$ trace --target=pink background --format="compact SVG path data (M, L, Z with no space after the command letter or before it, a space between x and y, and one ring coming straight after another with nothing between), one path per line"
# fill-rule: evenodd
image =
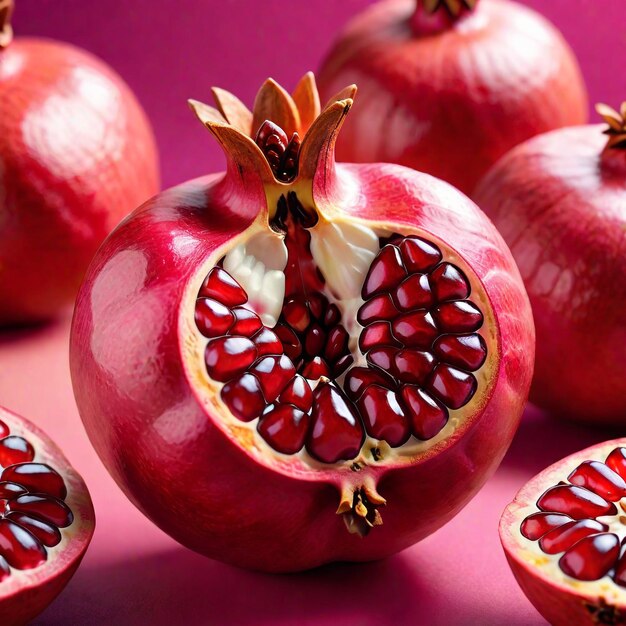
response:
M296 576L269 576L238 570L193 554L166 537L131 506L109 477L87 441L73 401L66 355L68 320L41 329L0 334L0 403L35 420L57 440L90 485L99 518L96 536L82 566L64 594L37 620L37 624L353 624L363 625L428 624L532 626L545 623L521 593L509 571L497 539L497 522L501 511L526 479L561 456L613 435L557 422L535 409L528 410L514 444L497 474L461 514L426 541L384 562L357 566L339 565ZM47 36L69 41L93 51L114 66L136 91L153 121L161 151L164 186L223 167L222 157L215 144L194 119L184 103L188 97L209 100L211 84L229 88L250 104L261 81L269 74L290 88L304 71L316 68L336 32L352 14L370 3L366 0L304 2L224 0L147 0L92 2L81 0L19 0L14 22L17 35ZM626 95L622 66L626 44L622 0L526 0L558 24L579 55L592 97L616 106Z

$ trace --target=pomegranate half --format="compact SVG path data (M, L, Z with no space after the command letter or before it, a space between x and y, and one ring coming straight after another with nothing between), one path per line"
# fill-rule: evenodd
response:
M618 439L593 446L559 461L546 469L524 486L505 510L500 522L500 536L505 553L514 574L523 591L541 614L554 626L580 626L604 624L626 624L626 439Z
M38 428L23 418L0 407L0 623L4 626L21 625L33 618L45 609L63 589L77 569L92 538L95 522L93 506L86 485L55 444Z
M495 166L477 189L476 200L492 219L510 246L524 280L532 304L538 339L535 372L531 393L531 401L564 417L586 422L626 425L626 380L622 372L626 346L626 259L624 244L626 226L626 107L624 103L620 113L600 104L599 109L609 126L593 125L558 130L533 139L514 149Z
M260 89L252 113L233 95L214 88L218 109L193 101L191 107L225 149L228 170L172 188L141 206L111 234L95 257L78 297L71 338L71 371L77 403L88 434L108 469L136 505L175 539L201 553L242 566L272 571L300 570L335 560L360 561L383 557L422 539L452 517L475 493L499 463L517 427L532 373L534 335L529 305L512 257L494 227L469 199L441 181L396 165L335 165L334 142L356 92L353 86L341 91L321 112L313 75L307 73L291 96L270 79Z
M541 16L523 5L507 0L382 0L353 19L327 56L320 73L320 92L328 98L343 85L356 82L362 95L337 144L337 156L340 161L398 163L441 177L469 195L486 170L513 146L537 134L564 126L583 123L587 120L587 94L576 59L560 33Z
M47 40L20 38L13 41L10 20L13 0L1 0L0 5L0 253L0 325L32 323L49 319L72 305L91 257L104 238L120 220L138 204L158 191L158 162L153 134L146 116L128 86L106 65L89 54L66 44Z

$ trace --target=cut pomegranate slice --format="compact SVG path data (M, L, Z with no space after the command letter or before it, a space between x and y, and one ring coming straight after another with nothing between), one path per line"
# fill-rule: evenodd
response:
M626 528L624 479L613 468L623 469L622 462L625 439L596 445L555 463L528 483L505 510L500 523L500 535L505 552L515 575L522 588L539 611L552 623L562 626L573 624L595 624L595 615L606 614L610 620L626 608L626 560L623 547L626 543Z
M0 447L0 623L5 624L22 624L31 619L45 608L60 592L76 570L90 542L94 528L94 513L90 498L83 481L70 466L58 448L37 428L22 418L0 408L0 431L4 436L4 445Z

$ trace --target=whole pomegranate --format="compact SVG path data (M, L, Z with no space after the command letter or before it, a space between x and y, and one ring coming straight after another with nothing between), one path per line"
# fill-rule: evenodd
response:
M427 172L450 182L466 193L470 193L487 169L515 145L539 133L568 125L583 123L588 119L586 90L574 55L558 31L542 17L528 8L507 0L385 0L374 5L352 21L326 58L320 74L320 92L327 98L341 86L351 82L357 83L362 95L336 147L339 161L372 162L394 162Z
M87 487L56 445L40 430L28 421L0 407L0 623L4 626L21 625L33 618L46 608L63 589L77 569L91 540L94 530L94 511Z
M158 163L153 135L145 115L129 88L111 69L87 53L65 44L46 40L17 39L11 43L10 17L13 0L2 0L0 4L0 281L0 325L32 323L53 317L73 302L91 257L104 238L127 212L158 191Z
M137 506L174 538L203 554L242 566L272 571L300 570L335 560L361 561L386 556L423 538L452 517L475 493L499 463L517 427L532 374L534 334L528 301L510 253L491 224L469 199L441 181L396 165L335 165L333 145L356 90L351 86L334 97L321 114L313 74L306 74L291 96L270 79L260 89L252 113L235 96L215 88L218 110L195 101L191 106L225 150L228 171L189 182L164 192L139 208L110 235L95 257L78 297L71 337L71 371L77 403L88 434L108 469Z
M522 589L540 613L554 626L591 626L601 624L621 625L626 623L626 555L623 547L626 539L626 438L599 444L565 458L546 469L524 486L504 511L500 524L500 537L511 568Z
M626 228L626 107L624 103L620 113L603 105L598 108L608 123L609 142L603 135L601 124L558 130L533 139L513 150L495 166L478 188L476 197L511 247L530 297L537 329L537 356L531 398L535 403L565 417L585 422L626 425L626 380L622 373L626 343L626 256L623 251Z

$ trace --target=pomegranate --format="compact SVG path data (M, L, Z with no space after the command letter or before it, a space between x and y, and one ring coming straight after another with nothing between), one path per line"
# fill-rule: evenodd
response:
M111 234L95 257L77 300L71 338L71 370L76 399L88 434L106 466L134 503L171 536L203 554L242 566L272 571L295 571L336 560L364 561L389 555L425 537L454 515L474 494L498 464L517 426L532 373L534 335L529 305L511 255L492 225L470 200L443 182L397 165L335 165L334 141L352 103L355 87L345 88L321 112L313 75L307 73L291 95L270 79L259 90L252 113L235 96L215 88L216 109L192 100L192 109L225 149L228 171L192 181L167 191L140 207Z
M56 598L75 572L91 540L94 529L94 510L86 485L55 444L38 428L26 420L0 407L0 622L5 626L24 623L35 617Z
M540 613L554 626L611 624L620 625L626 623L626 492L626 438L596 445L567 457L546 469L524 486L505 510L500 522L500 536L508 561L521 588Z
M32 323L51 318L73 303L86 268L94 252L111 229L137 204L158 191L158 166L155 143L147 118L127 85L107 66L87 53L68 45L47 40L13 38L9 20L14 0L1 0L0 5L0 152L2 159L0 172L0 325Z
M587 95L578 65L571 50L557 30L541 16L520 4L506 0L384 0L375 4L353 20L331 50L320 71L320 91L326 98L346 83L357 82L362 95L337 145L337 158L342 161L369 162L383 161L397 163L430 173L453 184L466 193L471 193L481 177L500 157L517 144L539 133L568 125L583 123L587 120Z
M531 400L557 414L579 421L623 426L626 422L626 381L621 373L626 343L626 257L623 252L626 221L626 107L624 103L620 113L603 105L598 107L609 126L594 125L558 130L533 139L513 150L495 166L478 188L476 197L509 244L525 282L533 308L538 340L535 374L531 392ZM608 144L602 130L609 135Z

